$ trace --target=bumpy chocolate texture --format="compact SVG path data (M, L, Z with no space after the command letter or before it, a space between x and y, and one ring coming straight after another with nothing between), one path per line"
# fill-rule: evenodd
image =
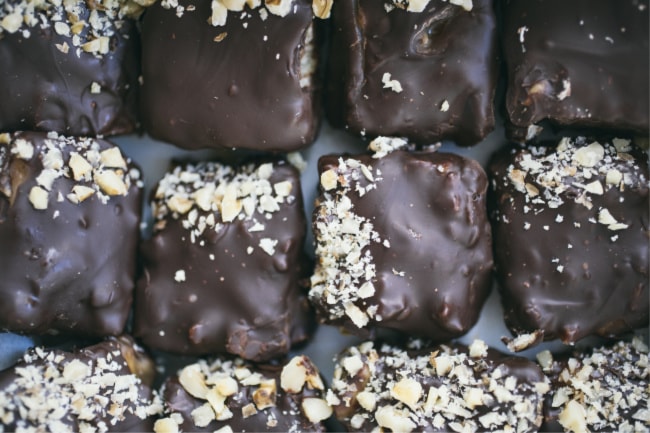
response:
M649 312L648 268L649 264L648 215L649 211L647 155L633 148L629 140L618 139L595 141L582 138L564 138L559 143L527 148L509 147L497 153L489 167L494 196L492 213L496 265L506 322L514 334L542 331L546 340L559 338L567 344L589 335L613 336L648 324Z
M75 352L68 352L38 348L30 350L17 365L0 373L0 432L77 431L98 432L152 431L154 417L162 412L162 403L158 397L153 395L150 388L154 372L154 364L130 338L120 336Z
M312 5L306 0L270 2L252 9L228 12L220 2L193 2L181 0L178 8L166 9L163 2L150 7L145 14L142 28L143 50L143 80L141 109L145 128L152 137L186 148L242 148L269 151L290 151L312 144L318 127L319 115L315 75L316 61Z
M407 6L408 2L385 0L353 0L335 2L332 11L333 26L327 90L328 116L333 125L343 127L357 134L403 136L423 144L430 144L449 138L461 145L474 145L494 128L493 101L497 76L495 18L491 0L463 2L437 0L414 2Z
M564 355L555 361L549 351L538 354L538 359L545 372L551 379L551 391L546 396L544 407L544 422L541 430L554 432L569 431L576 433L615 431L629 433L650 430L650 413L648 409L650 372L647 346L636 338L631 342L619 342L612 346L596 348L586 353L579 353L568 357Z
M25 130L54 131L70 135L112 135L132 132L136 126L136 94L139 74L138 51L139 38L133 19L142 8L127 0L97 3L89 0L28 2L24 0L6 0L0 4L0 77L0 130L7 131Z
M316 268L311 280L310 299L315 306L321 321L343 327L355 334L366 335L377 328L386 328L439 341L461 336L472 327L489 292L492 263L491 234L485 208L487 177L477 162L452 154L433 152L410 152L396 149L405 144L404 140L383 138L373 140L370 146L376 153L353 156L323 156L319 161L320 191L313 217L313 225L316 242Z
M533 362L519 357L507 356L488 348L482 341L476 340L468 347L457 345L431 346L416 340L404 348L387 344L368 342L347 349L337 358L332 386L333 395L328 398L334 409L335 416L351 431L374 431L378 428L395 432L428 431L503 431L536 432L542 421L543 396L549 389L548 379Z
M324 384L315 365L306 356L297 356L283 364L250 364L239 358L218 358L210 362L202 360L197 363L188 365L166 381L163 393L165 417L158 420L153 428L156 433L175 431L224 432L250 431L255 432L273 431L282 432L320 432L325 431L322 421L332 416L332 408L323 397L325 393Z
M143 243L144 274L136 288L135 334L152 348L186 354L210 354L227 352L256 361L266 360L287 353L293 343L305 340L309 333L312 321L307 299L299 280L308 271L303 262L303 246L306 227L299 177L296 168L284 162L249 164L236 168L215 163L207 162L176 167L160 181L153 202L155 221L153 238Z
M120 334L125 326L132 300L141 207L142 185L139 170L125 158L117 147L105 141L87 138L70 138L51 133L0 134L0 265L0 329L16 332L37 334L55 332L99 336Z
M508 75L506 106L510 122L525 133L528 127L544 119L549 119L556 124L580 127L592 127L648 133L650 116L648 95L649 91L648 75L649 65L649 9L647 0L625 0L616 2L580 0L568 2L561 0L506 0L503 5L503 49Z

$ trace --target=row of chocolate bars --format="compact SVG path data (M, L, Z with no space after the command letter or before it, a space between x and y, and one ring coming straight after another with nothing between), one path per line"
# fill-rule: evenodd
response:
M318 319L367 337L382 329L443 342L466 333L476 321L490 288L493 250L508 324L515 335L513 350L558 337L570 344L592 334L613 337L648 323L648 159L629 138L648 131L648 100L635 97L647 85L647 2L628 2L612 11L607 3L557 6L576 13L557 14L547 2L505 2L503 36L514 23L512 52L503 37L505 58L519 58L508 77L524 74L509 115L514 136L536 135L538 119L616 130L623 138L563 138L552 145L508 148L499 152L489 168L492 198L488 199L488 178L478 164L465 158L424 149L411 151L405 139L380 137L371 142L369 154L325 156L319 163L320 193L313 216L316 267L302 254L306 224L297 169L276 157L236 166L205 162L178 165L159 182L153 194L154 235L141 245L142 268L135 293L133 334L149 348L193 355L228 353L235 356L187 365L165 383L163 401L146 393L154 371L145 354L126 336L72 354L36 349L0 377L0 430L99 431L136 429L162 431L319 431L332 413L350 430L538 430L648 430L648 350L639 340L556 361L548 351L538 354L539 364L494 353L478 340L468 347L434 346L416 339L405 345L366 343L342 353L328 391L314 364L303 356L278 361L313 332L315 308ZM135 24L124 16L141 13L143 5L127 2L7 2L1 5L0 57L9 87L0 109L3 130L47 130L0 134L0 263L2 267L0 328L20 333L67 333L97 336L122 334L130 311L138 243L142 183L140 170L107 141L72 135L125 133L134 129L134 91L140 88L142 123L151 135L187 148L210 146L289 151L313 142L318 126L317 26L312 29L313 13L326 18L331 3L284 1L219 1L197 3L166 1L148 7L142 19L142 83L100 78L116 72L138 78L138 60L122 61L137 50ZM478 141L495 125L492 104L496 79L495 16L490 2L338 1L332 9L327 105L332 122L368 136L400 135L422 145L446 138L467 146ZM579 73L566 65L594 63L578 54L595 51L609 62ZM544 41L565 26L570 49ZM547 71L538 57L547 49L553 59Z

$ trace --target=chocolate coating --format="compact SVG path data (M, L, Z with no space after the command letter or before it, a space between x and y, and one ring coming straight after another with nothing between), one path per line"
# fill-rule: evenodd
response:
M311 312L300 281L307 271L302 251L306 227L299 177L296 169L284 162L253 164L232 168L215 163L202 163L180 167L160 181L153 205L158 211L152 239L145 241L141 248L145 274L137 281L134 334L149 347L177 353L198 355L229 352L251 360L260 361L286 354L293 343L304 341L310 333L312 326ZM221 201L220 192L234 186L238 188L238 200L245 204L250 198L253 212L249 215L244 208L232 221L223 221L226 213L221 205L205 207L200 199L192 202L191 207L177 212L175 191L187 191L188 197L198 197L196 190L209 191L210 203ZM282 181L291 186L289 196L281 197L272 189ZM247 181L257 193L244 193L241 186ZM262 167L268 168L268 177L259 177ZM270 248L265 244L275 244Z
M616 2L580 0L568 2L560 0L506 0L503 6L503 49L508 75L506 106L509 122L524 130L530 125L547 118L560 125L633 131L647 136L650 116L648 95L649 91L648 72L650 68L649 53L649 7L647 0L627 0Z
M43 25L21 29L14 33L0 32L0 101L0 131L30 130L43 131L54 131L68 135L113 135L133 132L137 126L136 99L139 71L139 37L134 20L126 18L114 19L99 11L100 20L111 20L110 48L106 54L93 54L73 44L73 36L60 34L54 30L55 21L48 21ZM78 5L79 21L88 22L92 7L82 0ZM90 25L86 25L78 36L84 44L87 38L92 39ZM30 31L28 38L23 35L24 29ZM93 82L100 86L96 91L93 87Z
M287 376L287 361L270 364L250 364L238 358L220 358L210 362L201 361L197 364L186 367L201 372L194 375L206 380L213 374L222 379L227 378L236 380L236 392L225 398L225 408L232 413L232 417L215 421L215 414L207 425L197 424L194 411L207 403L205 398L197 398L196 392L190 393L182 384L183 370L168 379L164 385L163 397L166 415L178 414L183 418L179 427L182 431L205 432L213 432L228 426L235 432L249 431L254 432L322 432L326 430L320 421L310 421L302 405L305 399L322 399L325 391L316 366L307 357L300 357L300 364L306 368L308 378L321 388L316 388L311 384L303 383L298 392L285 390L282 385L283 381L281 376ZM219 384L210 383L207 388L212 388Z
M649 265L648 214L649 210L647 155L631 147L626 140L617 141L619 148L614 147L611 140L600 140L598 146L590 140L579 138L529 148L509 147L496 154L489 166L494 198L491 215L493 223L496 273L500 288L506 323L514 334L542 330L545 340L560 339L566 343L572 343L589 335L613 336L648 324L649 311L648 269Z
M638 339L632 342L621 342L587 351L559 357L543 369L551 381L551 391L546 396L544 406L544 422L540 430L551 432L576 431L575 427L582 425L591 432L626 431L647 431L650 427L650 421L647 416L647 403L650 399L650 390L647 383L650 378L650 369L648 365L648 347ZM570 425L570 419L581 421L579 424Z
M332 11L332 34L327 91L328 116L333 125L348 129L356 134L402 136L423 144L431 144L444 139L450 139L463 146L476 144L494 128L493 101L497 75L496 46L496 21L491 0L474 1L471 12L442 0L431 0L423 12L411 12L396 8L387 13L385 7L390 1L365 0L335 2ZM384 76L388 72L391 80L398 80L402 89L399 93L386 87Z
M418 340L407 345L395 346L380 342L368 342L347 349L337 357L332 389L339 401L334 407L334 413L349 431L372 431L380 427L385 431L457 431L461 425L471 431L496 431L511 428L515 431L536 432L542 421L542 406L544 393L548 390L548 381L538 366L524 358L505 355L488 348L483 342L475 341L469 348L461 345L433 345Z
M391 329L412 336L419 336L441 341L463 335L476 323L484 301L489 293L492 261L490 228L485 209L487 177L477 162L452 154L433 152L411 152L397 150L377 160L368 154L353 156L328 155L320 158L321 190L313 217L317 263L310 293L310 298L321 321L343 327L351 333L366 335L378 328ZM326 186L326 179L332 173L338 181L334 187ZM364 169L353 168L357 163L365 165ZM375 178L372 183L364 172Z
M132 432L152 431L154 415L160 412L162 408L159 402L154 402L149 382L140 372L153 376L153 363L139 347L128 337L115 338L74 352L36 348L29 351L21 362L0 373L0 427L7 431L79 431L84 428L93 428L100 432ZM149 371L138 370L143 367Z
M117 176L125 183L124 195L107 195L92 177L102 172L114 172L98 163L93 165L93 173L78 181L72 177L71 154L75 153L87 159L99 158L99 151L119 149L107 141L83 138L69 138L39 133L18 133L12 136L1 134L8 142L0 145L0 272L0 329L29 334L60 333L95 336L119 335L123 330L131 307L141 212L141 190L136 167L129 163L126 173ZM92 195L79 203L74 203L74 188L90 188ZM34 191L45 193L47 198L46 209L36 209L37 195ZM47 192L48 173L58 173ZM46 170L43 166L56 167L62 168Z
M153 137L189 149L222 147L252 149L266 151L290 151L310 145L315 138L319 123L319 99L316 94L317 84L312 76L315 58L302 63L302 56L312 57L310 29L312 22L311 1L296 0L289 15L282 17L269 13L262 19L265 6L252 10L247 8L242 12L229 12L225 26L213 26L208 23L211 13L211 3L182 0L178 3L183 6L194 5L195 11L186 10L180 19L174 9L167 10L158 3L149 8L145 14L142 27L143 53L143 79L141 109L145 129Z

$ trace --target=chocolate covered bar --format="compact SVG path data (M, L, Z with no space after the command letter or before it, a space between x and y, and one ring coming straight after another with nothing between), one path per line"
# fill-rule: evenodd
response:
M462 335L474 325L490 289L492 261L491 234L485 208L487 177L478 163L457 155L433 151L410 152L400 148L406 145L405 140L380 137L369 144L375 154L322 156L319 161L320 190L313 216L313 226L316 245L316 268L311 280L310 298L322 322L340 326L355 334L366 335L382 328L441 341Z
M5 0L0 5L0 65L0 131L33 130L62 133L68 135L112 135L133 132L137 126L136 99L139 70L139 41L135 20L143 8L128 0L98 2L89 0L52 1Z
M648 268L649 264L648 215L649 211L647 155L634 147L628 139L589 139L579 136L532 147L509 146L496 154L489 166L493 192L492 210L496 271L502 296L506 323L514 334L541 332L546 340L559 338L566 343L573 343L589 335L614 336L648 324L649 312Z
M636 338L631 342L621 342L568 355L553 356L549 351L540 352L537 356L539 363L551 381L551 390L546 396L544 406L544 422L540 431L585 433L610 431L625 432L637 432L650 430L650 414L648 410L650 369L648 361L648 348L640 339Z
M241 148L268 151L289 151L305 147L314 141L319 123L319 98L317 94L315 33L311 1L303 0L220 2L179 0L177 8L169 7L170 3L160 2L150 7L145 14L142 27L143 51L143 78L141 108L145 128L152 137L186 148Z
M239 358L219 358L209 361L202 360L186 366L165 382L163 395L165 408L163 417L155 423L154 432L159 433L172 431L225 432L249 431L256 432L274 431L279 432L324 432L325 428L322 422L331 416L332 408L324 398L325 388L316 366L305 356L295 356L292 360L270 364L251 364Z
M0 373L0 431L32 432L40 431L121 432L133 432L152 431L154 417L163 411L160 399L151 390L154 372L153 361L128 337L119 337L72 352L45 349L38 347L27 352L22 360L14 366Z
M117 147L101 139L67 137L53 133L2 133L0 137L0 268L0 330L30 334L59 333L92 336L118 335L123 332L132 301L141 210L142 186L139 170Z
M183 354L212 354L229 352L251 360L262 361L286 354L293 343L304 341L312 329L311 311L299 280L308 272L303 255L303 245L306 227L298 172L294 167L282 161L261 163L251 163L236 167L209 162L177 166L159 182L153 198L154 230L152 239L145 241L142 247L144 274L137 283L134 332L148 347Z
M326 96L328 117L333 125L357 134L373 136L381 135L406 137L421 144L431 144L448 138L463 146L476 144L494 128L493 102L498 70L497 63L496 20L491 0L459 1L428 0L422 1L380 0L352 0L335 2L332 11L332 37L329 55L329 70Z
M503 29L502 46L507 69L506 111L516 136L527 136L528 129L546 118L556 125L575 128L594 128L648 134L650 117L648 72L650 68L649 51L649 6L647 0L627 0L616 2L581 0L568 2L560 0L506 0L503 4Z
M483 341L475 340L469 347L458 345L433 345L417 340L404 347L378 342L367 342L349 348L337 357L332 388L334 396L330 397L336 417L351 431L374 431L379 429L397 432L426 431L454 432L477 431L503 431L536 432L541 424L543 397L549 390L549 381L535 363L524 358L507 356L489 348Z

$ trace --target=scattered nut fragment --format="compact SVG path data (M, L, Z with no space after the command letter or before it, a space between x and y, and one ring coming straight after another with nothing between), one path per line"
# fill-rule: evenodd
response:
M284 17L290 13L292 5L292 0L265 0L266 7L269 12L280 17Z
M200 367L198 364L191 364L182 369L179 375L179 382L189 394L197 398L205 400L208 392L208 388L205 382L205 379Z
M95 190L89 187L88 187L81 185L76 185L72 187L72 192L77 199L77 203L83 202L84 201L90 197L95 193Z
M123 157L121 152L119 148L113 147L100 152L100 163L105 167L127 169L127 164Z
M23 22L23 18L19 12L20 11L16 11L12 13L5 16L0 23L0 25L3 29L9 33L15 33L21 26Z
M391 396L397 400L402 402L414 410L423 393L422 385L416 380L409 378L403 378L395 384L391 390Z
M222 200L220 210L223 223L224 222L231 222L238 216L242 209L242 201L237 199L237 193L234 185L230 185L226 190L225 194Z
M475 339L469 346L469 356L473 358L479 358L486 357L488 352L488 346L484 341L479 339Z
M335 188L336 188L338 181L338 177L336 173L332 168L328 170L324 171L321 175L320 181L321 185L326 192Z
M238 386L237 381L232 378L228 376L224 377L218 379L214 384L218 392L222 395L226 397L233 395L238 392Z
M363 392L358 393L356 397L357 401L361 407L369 412L373 412L376 406L377 398L376 394L371 392L365 391L361 391Z
M128 191L127 187L122 178L113 170L99 170L94 173L94 180L103 192L110 196L117 195L126 195Z
M206 427L215 419L215 414L210 404L206 403L192 410L191 414L193 421L196 426L201 428Z
M330 17L331 13L331 9L333 4L333 0L312 0L312 9L315 16L322 19L326 19Z
M580 403L572 399L563 409L558 418L559 423L568 431L575 433L586 433L590 430L587 429L586 410Z
M258 411L254 403L250 403L242 407L242 417L245 419L256 414Z
M294 357L283 369L281 373L281 388L286 391L292 393L299 393L302 389L306 381L307 371L302 362L302 357Z
M156 420L154 424L154 433L179 433L180 431L178 425L172 418L169 417Z
M543 370L547 370L551 368L553 363L553 357L552 353L548 350L544 350L544 351L539 352L536 356L538 362L542 368Z
M302 408L303 412L310 422L317 423L324 420L329 418L332 415L333 411L332 407L324 399L311 397L309 398L305 398L302 403Z
M450 3L456 5L460 6L467 11L471 11L473 8L473 1L471 0L449 0Z
M602 145L598 142L594 142L586 146L582 147L575 151L572 157L572 159L580 165L584 167L590 168L595 166L603 159L605 151Z
M48 195L47 191L42 188L38 186L35 186L31 188L28 198L30 202L35 209L40 210L46 210L48 206Z
M91 164L82 156L76 152L70 152L70 159L68 164L72 170L74 180L79 181L85 178L91 174L93 168Z
M517 335L515 338L502 337L501 339L506 345L508 349L512 352L519 352L535 346L543 341L544 331L542 330L536 330L530 333Z
M274 379L270 379L262 382L257 390L254 391L253 396L253 400L258 410L262 410L269 407L274 407L276 404L277 392L276 383Z
M414 430L416 426L414 422L410 419L408 410L399 410L393 406L382 406L375 413L376 420L379 426L388 428L396 432L402 432L409 433Z
M190 210L192 206L192 202L188 199L179 195L173 195L167 202L168 207L171 211L176 212L180 214L185 214Z

